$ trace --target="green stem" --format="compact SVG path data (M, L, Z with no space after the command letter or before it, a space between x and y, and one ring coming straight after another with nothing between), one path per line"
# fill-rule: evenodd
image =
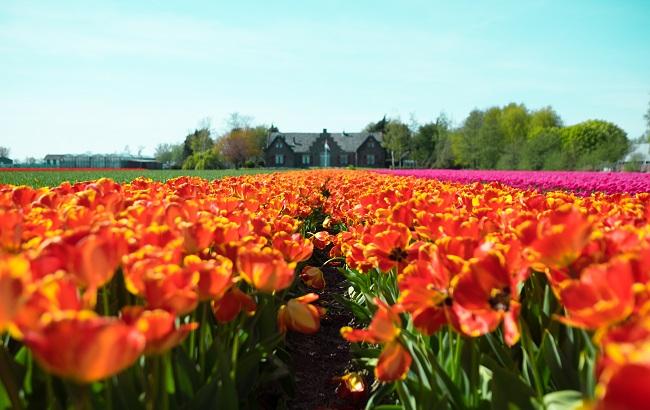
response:
M149 388L146 406L146 410L155 410L157 402L159 388L160 382L160 361L159 357L149 357L146 359L148 362L148 374Z
M52 376L49 373L45 372L46 389L46 393L47 401L49 407L47 408L55 409L59 410L58 402L56 399L54 392L52 380Z
M207 311L208 305L206 301L201 304L201 318L199 332L199 365L201 380L205 380L204 379L206 372L206 368L205 358L206 352L205 339L206 331L208 330L207 317Z
M527 359L528 364L533 377L533 381L537 397L540 403L543 403L544 392L542 380L537 368L533 361L534 356L533 351L533 344L532 337L529 330L527 325L521 319L521 336L522 342L523 352Z
M11 361L9 353L3 344L0 348L0 379L5 388L11 402L13 409L23 409L19 394L19 389L11 368Z
M196 358L195 352L196 350L196 333L198 332L192 331L194 332L190 332L188 340L188 353L191 360L194 361ZM190 322L195 322L196 320L196 312L197 308L195 310L191 312L190 318ZM200 322L200 327L204 326L204 324Z
M104 382L105 394L106 409L108 410L112 410L113 408L112 391L112 377L108 377Z
M90 390L88 385L83 385L74 383L70 383L68 386L68 390L72 400L72 407L76 410L90 410L93 408L90 395Z
M106 316L110 316L110 311L107 287L106 285L102 290L103 310L104 315Z
M238 330L234 330L234 336L233 345L231 357L231 366L230 377L234 384L236 382L236 375L237 363L240 339Z
M459 383L459 377L461 366L460 360L462 343L463 343L462 334L448 330L450 335L449 340L451 341L454 339L453 334L456 333L456 342L454 348L452 368L452 379L455 383Z

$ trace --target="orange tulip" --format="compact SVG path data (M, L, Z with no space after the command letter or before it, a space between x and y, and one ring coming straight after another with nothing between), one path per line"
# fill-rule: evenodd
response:
M412 360L411 356L399 341L395 340L385 345L380 355L376 366L374 370L375 376L377 380L385 382L391 382L397 380L401 380L405 379L409 370Z
M351 342L364 342L377 344L380 343L384 345L377 364L375 368L375 375L378 380L383 381L391 381L404 379L408 372L412 359L410 355L403 346L398 338L401 332L401 320L398 314L401 308L397 305L389 306L379 299L376 298L377 310L367 330L356 330L349 327L342 327L341 332L342 336L347 340Z
M287 262L300 262L308 259L311 257L313 250L313 243L307 239L302 237L299 233L290 234L285 232L280 232L273 236L272 243L273 247L281 252L284 256Z
M322 250L326 248L328 244L330 244L332 240L332 235L331 235L326 231L321 231L314 234L311 239L314 245L317 249Z
M199 298L202 301L213 299L220 299L232 283L232 269L233 265L231 260L220 255L215 255L213 259L207 260L202 260L198 257L194 255L187 255L184 260L184 271L190 273L198 273L199 277L197 286Z
M10 209L6 210L0 208L0 250L4 249L8 251L17 251L20 247L21 239L23 231L23 217L19 211Z
M144 279L144 296L147 301L147 307L154 309L164 309L173 312L178 315L188 314L195 309L199 300L196 286L198 282L198 273L183 271L178 265L162 265L160 268L146 275Z
M189 254L195 254L208 247L209 247L213 240L213 231L211 225L202 221L198 221L194 223L190 222L180 222L178 226L182 234L184 250Z
M634 308L635 301L633 287L633 277L629 261L622 259L616 259L608 263L589 266L582 272L579 280L568 280L560 284L559 296L567 312L567 316L558 318L564 323L581 328L594 329L623 320L631 314Z
M181 343L190 332L198 328L199 324L195 322L184 324L179 327L175 325L175 316L167 311L159 309L153 310L146 310L140 306L129 306L122 309L122 313L121 318L125 323L136 326L139 331L145 335L146 339L146 346L144 350L144 355L150 355L161 354L176 346Z
M342 327L341 332L342 336L347 340L351 342L383 343L390 342L396 339L401 332L401 320L398 314L400 308L396 305L391 307L381 300L375 297L374 301L377 306L377 309L370 324L366 330L357 329L353 329L349 327Z
M287 288L292 283L294 276L295 262L286 263L282 254L278 251L270 248L247 247L249 248L242 248L238 251L237 264L238 270L242 278L261 292L270 293Z
M393 224L384 223L371 226L367 235L366 235L368 243L363 251L364 257L381 271L386 272L395 267L401 270L407 265L410 253L409 244L411 238L411 234L408 228L402 224Z
M121 261L122 256L127 253L127 244L122 233L110 228L103 228L96 232L90 232L86 229L80 229L72 231L63 237L55 237L43 242L38 255L32 262L32 268L37 277L42 277L57 270L62 269L72 275L80 286L91 289L98 289L112 279L114 273Z
M29 264L27 260L21 256L0 255L0 334L3 333L7 326L12 322L14 318L19 312L26 299L26 285L30 275Z
M42 325L42 321L53 315L57 315L67 311L78 311L83 309L83 303L79 291L73 282L72 278L60 271L59 273L50 275L32 285L35 289L26 299L20 310L14 318L14 326L10 328L13 338L22 339L24 332L37 329Z
M558 269L565 267L578 258L582 250L588 242L592 231L592 226L587 217L576 209L569 207L564 207L554 211L547 217L541 220L537 226L537 238L530 246L533 261L540 263L547 267Z
M311 293L297 298L290 299L287 304L280 307L278 313L278 328L283 333L289 330L295 331L300 333L311 334L316 333L320 327L320 317L324 314L324 310L310 304L319 298L317 294Z
M236 287L231 287L221 299L212 302L212 309L215 317L218 322L225 323L232 321L242 311L249 315L254 314L257 306L255 302L251 296L246 294Z
M317 267L311 266L305 266L300 273L300 277L306 285L318 290L321 290L325 288L325 284L324 275L321 269Z
M517 276L512 273L512 269L503 253L497 250L491 250L476 258L472 258L469 263L469 269L459 275L453 289L454 311L461 331L468 336L475 337L491 332L503 321L504 338L508 346L514 345L519 339L520 335L519 328L517 323L520 309L517 292L518 284L516 280Z
M49 323L37 331L30 331L25 334L24 342L32 351L36 359L46 370L59 376L71 379L77 382L90 383L116 374L133 364L145 349L146 337L134 326L129 325L115 318L99 317L90 311L81 311L56 317Z

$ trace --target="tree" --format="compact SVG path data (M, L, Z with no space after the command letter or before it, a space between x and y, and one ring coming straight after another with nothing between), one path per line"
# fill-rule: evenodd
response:
M382 119L376 123L374 122L369 123L364 129L365 132L385 132L389 121L387 119L385 114Z
M154 157L162 163L167 165L172 168L181 168L183 161L183 144L168 144L164 143L158 145L155 150Z
M540 128L558 128L564 126L561 117L549 106L548 106L532 112L530 116L530 129L533 130Z
M545 170L556 170L565 169L568 165L562 147L562 134L560 128L552 127L543 128L537 127L531 131L531 132L522 151L522 158L519 164L520 169Z
M474 109L469 114L459 129L451 135L452 144L452 148L454 155L456 164L465 167L474 169L479 168L479 142L480 144L479 134L483 124L484 113L478 109Z
M382 140L382 146L390 152L391 156L391 165L394 169L396 159L400 165L404 154L409 152L411 143L411 133L407 125L398 120L390 120L388 124L386 125L384 134Z
M183 151L182 158L183 162L189 157L196 153L209 150L214 146L214 142L211 138L211 130L207 127L202 127L204 128L197 129L192 133L188 134L185 139L183 145Z
M431 122L418 126L412 137L412 146L413 158L421 165L427 167L438 167L445 168L454 165L449 161L453 161L453 155L449 131L450 131L450 123L443 112L438 117L435 122Z
M629 148L629 141L625 132L620 128L612 123L600 120L590 120L562 129L563 147L579 169L595 169L606 165L610 165L619 160L626 154Z
M503 141L505 145L503 147L503 153L498 162L499 168L516 169L518 164L521 153L521 149L524 145L530 128L530 120L528 111L523 104L519 104L511 103L503 108L499 116L499 120L503 135Z
M495 169L499 160L504 151L505 139L503 132L501 124L501 110L497 107L492 107L485 112L481 126L478 135L477 153L478 159L478 167L482 169Z
M10 154L10 150L8 147L0 146L0 157L3 157L8 158Z
M226 126L229 131L232 131L238 129L246 129L250 128L253 120L253 116L244 115L237 112L234 112L229 114L228 118L226 120Z
M225 160L237 168L243 166L247 161L258 162L263 157L267 136L269 131L265 125L252 126L253 117L240 114L236 112L230 114L226 121L226 125L229 129L226 133L219 138L216 143L217 150Z
M252 134L246 130L236 129L221 137L217 142L217 149L225 159L233 164L235 168L241 167L252 154L254 150L254 142L252 139Z
M436 123L432 122L428 122L418 127L417 132L415 132L412 138L413 152L413 159L415 159L420 166L430 167L434 161L436 145L438 141L438 132Z

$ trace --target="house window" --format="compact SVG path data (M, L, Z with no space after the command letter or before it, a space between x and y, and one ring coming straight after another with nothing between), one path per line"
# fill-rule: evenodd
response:
M340 157L340 165L344 166L347 165L348 165L348 154L342 154Z
M368 143L368 147L370 148L374 148L375 146L375 144L373 140L370 140Z
M308 154L303 154L302 157L302 164L305 165L309 165L310 163L310 155Z
M372 154L368 154L366 158L367 165L375 165L375 156Z
M283 143L281 141L277 141L276 144L276 148L278 149L282 149L283 147Z
M284 163L284 155L282 154L278 154L276 155L275 156L275 165L283 165Z

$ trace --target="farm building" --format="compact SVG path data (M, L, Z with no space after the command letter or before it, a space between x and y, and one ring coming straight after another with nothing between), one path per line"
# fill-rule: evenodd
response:
M156 169L161 169L163 164L152 158L143 158L112 154L107 155L93 154L82 154L78 155L64 154L49 154L44 157L44 166L54 168L133 168Z
M353 133L330 133L325 128L322 133L270 132L267 138L265 153L265 162L268 167L287 167L291 168L310 167L336 167L349 165L363 167L384 167L387 157L386 150L381 146L382 134L378 132L374 133L365 132Z
M6 157L0 156L0 168L5 167L12 167L13 165L13 160L10 159Z

